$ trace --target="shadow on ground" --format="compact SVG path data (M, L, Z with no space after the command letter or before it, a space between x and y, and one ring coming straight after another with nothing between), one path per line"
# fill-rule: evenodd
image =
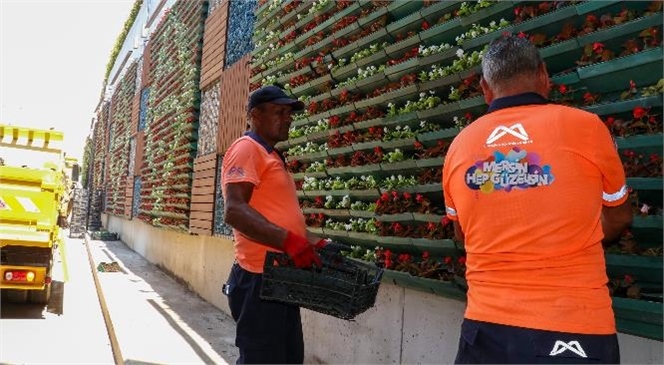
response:
M58 315L63 315L64 282L54 280L51 285L51 296L48 305L27 303L16 303L9 299L6 291L0 291L1 300L0 305L0 319L45 319L44 311Z
M202 298L175 279L156 266L149 262L120 241L90 241L90 245L103 242L101 251L107 256L120 263L126 268L127 274L134 275L148 284L158 299L147 299L148 302L192 348L198 355L203 363L210 364L215 362L207 354L199 342L189 334L190 330L194 332L209 344L212 349L229 364L234 364L239 356L238 351L234 344L235 330L235 324L232 318ZM184 322L188 328L184 328L177 321ZM138 279L133 277L132 282ZM128 364L133 360L127 360Z

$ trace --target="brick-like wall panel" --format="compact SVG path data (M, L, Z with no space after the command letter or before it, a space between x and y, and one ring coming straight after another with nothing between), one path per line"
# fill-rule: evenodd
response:
M127 178L126 182L125 191L125 196L124 213L125 217L132 218L133 196L134 185L133 187L134 176L130 173Z
M199 157L194 160L194 170L192 188L192 195L189 228L190 233L202 235L211 235L212 231L214 210L214 198L215 200L214 189L216 176L217 154L212 154Z
M145 46L142 58L143 66L142 65L141 87L140 85L141 91L145 87L149 85L150 70L151 60L151 44L149 41Z
M250 69L249 65L250 55L246 55L240 60L222 73L221 81L220 102L220 114L218 152L222 154L225 152L235 139L239 138L246 129L247 121L247 115L246 108L249 91L249 87Z
M201 89L206 89L219 79L223 70L225 54L227 22L229 1L225 1L213 10L206 20L205 25L201 69L201 82L200 80Z

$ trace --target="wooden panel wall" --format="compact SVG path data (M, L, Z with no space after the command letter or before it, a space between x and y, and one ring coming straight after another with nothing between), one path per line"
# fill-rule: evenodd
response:
M228 9L230 1L225 1L214 9L205 22L205 30L203 44L200 86L201 90L206 90L219 79L222 73L224 64L226 43L226 36L228 17Z
M249 91L249 84L250 72L249 61L251 57L249 53L239 61L223 72L221 77L220 108L219 116L220 120L219 129L218 152L222 154L226 151L233 141L241 136L246 129L247 121L247 115L246 108Z
M202 235L212 235L214 209L217 153L211 154L199 157L194 160L194 169L191 201L189 231L192 233Z

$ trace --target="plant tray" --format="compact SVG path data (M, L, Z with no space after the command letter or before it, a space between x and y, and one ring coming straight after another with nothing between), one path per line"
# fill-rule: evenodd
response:
M350 320L372 307L375 303L376 297L383 273L382 269L375 266L348 259L342 256L322 251L320 255L323 262L322 267L309 270L295 268L287 255L280 253L268 252L266 256L260 295L263 300L272 300L295 305L321 313L343 319Z
M652 96L609 103L604 103L586 107L584 109L589 112L603 116L606 115L621 113L633 110L636 106L649 107L658 107L662 106L662 99L660 95L652 95Z

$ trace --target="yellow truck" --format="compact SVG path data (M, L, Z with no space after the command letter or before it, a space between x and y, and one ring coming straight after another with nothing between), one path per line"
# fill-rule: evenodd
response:
M74 161L67 161L61 148L63 133L58 131L27 128L0 124L0 215L0 290L6 293L9 301L47 304L50 298L54 259L58 247L62 250L64 242L61 227L66 220L68 191L71 185L71 177L67 175L67 171L76 170Z

